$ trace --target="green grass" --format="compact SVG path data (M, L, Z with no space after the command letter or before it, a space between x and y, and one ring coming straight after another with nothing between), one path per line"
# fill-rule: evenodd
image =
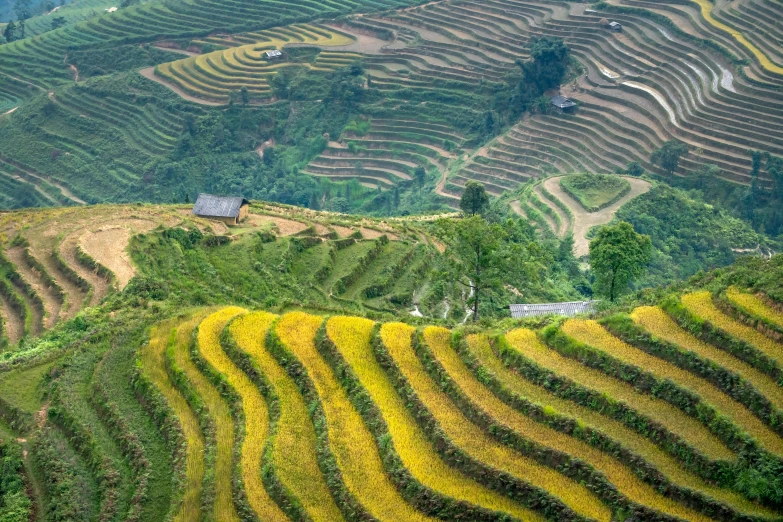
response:
M618 176L601 174L578 174L564 177L560 181L560 185L563 190L573 197L588 211L595 212L611 204L621 197L631 189L628 181Z
M15 369L0 375L0 396L14 406L30 413L34 413L40 409L43 400L41 384L52 367L58 361L50 361L30 367Z

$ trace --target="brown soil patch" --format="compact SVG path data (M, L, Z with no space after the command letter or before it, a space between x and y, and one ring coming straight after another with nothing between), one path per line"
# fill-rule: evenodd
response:
M124 228L118 227L100 230L95 232L88 231L81 237L79 242L82 249L95 260L113 272L116 278L119 289L123 289L135 274L135 269L126 250L131 236L131 230Z
M254 224L261 225L272 222L277 227L279 236L288 236L296 234L303 231L308 228L308 225L304 223L275 216L257 215L250 214L247 219Z
M329 234L330 232L329 228L319 223L314 223L313 225L315 229L317 235L321 236Z
M352 229L347 227L336 225L332 225L332 227L341 239L349 236L354 233L354 229Z
M0 318L2 318L2 332L13 345L24 335L24 325L21 319L11 308L8 301L2 296L0 296Z

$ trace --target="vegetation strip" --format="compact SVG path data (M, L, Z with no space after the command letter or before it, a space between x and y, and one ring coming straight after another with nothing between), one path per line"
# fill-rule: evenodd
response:
M783 456L783 440L779 437L743 406L720 391L708 382L692 374L629 345L611 335L595 321L568 320L562 326L564 334L602 351L610 357L636 368L660 380L668 380L680 388L681 392L695 395L697 402L702 399L709 408L715 408L720 415L726 417L723 421L714 413L702 412L705 421L711 417L710 428L730 439L740 440L744 438L740 433L731 433L738 428L747 432L771 452Z
M329 444L348 490L372 516L379 520L430 520L431 518L417 511L405 501L385 472L380 456L372 436L331 369L318 353L315 343L315 335L323 320L306 314L293 313L283 317L276 330L285 346L305 368L317 391L324 409L329 437ZM288 318L293 324L282 322Z
M611 455L578 440L546 426L515 410L500 400L474 376L450 343L442 342L431 350L431 354L454 385L454 395L462 393L467 406L475 411L476 417L484 417L484 425L501 427L496 434L508 443L524 445L528 441L587 463L592 469L583 469L573 476L585 481L615 511L631 510L643 513L648 517L661 514L693 520L709 520L704 516L671 499L664 497L637 477L630 469ZM471 346L489 343L489 338L475 333L459 341Z
M438 449L442 457L453 466L458 466L466 473L481 480L485 484L508 495L527 506L533 508L537 507L545 517L563 520L583 520L589 517L584 513L598 513L602 515L603 506L596 507L592 493L551 469L538 463L526 456L520 455L499 444L484 434L480 428L465 418L451 401L430 378L416 354L419 345L418 334L412 342L391 343L381 355L381 362L404 395L407 405ZM580 504L576 497L582 500L586 498L592 499L589 505Z
M229 326L230 340L236 347L232 350L235 360L266 394L272 419L271 430L264 452L263 478L268 490L282 508L295 520L311 519L315 522L343 521L343 517L332 496L327 483L319 467L317 451L317 437L309 416L306 403L293 380L271 354L269 347L275 336L267 323L272 316L264 312L255 312L237 317ZM258 335L264 331L269 331L265 336Z
M445 518L468 518L472 520L494 520L501 516L512 516L522 520L537 519L537 515L505 497L478 484L469 477L450 467L442 460L419 427L373 354L374 323L370 320L348 317L335 317L328 320L322 352L327 352L327 358L335 359L337 375L346 375L342 380L355 405L374 434L387 469L392 466L391 473L408 500L424 511ZM380 338L385 345L397 342L409 343L415 329L403 324L391 323L381 326Z
M659 307L638 307L631 314L629 318L655 337L649 341L644 340L640 342L655 342L654 338L658 338L684 350L689 351L702 359L692 363L701 374L723 388L736 399L746 405L766 422L778 427L783 421L783 389L771 378L728 353L693 336L681 328Z
M175 446L174 454L181 459L178 470L183 476L176 481L181 483L180 499L172 503L172 522L196 522L201 519L201 506L202 484L204 476L204 453L205 443L198 418L193 412L185 398L172 383L166 370L167 364L166 353L174 343L178 345L180 350L185 350L191 341L191 334L201 319L199 315L186 319L179 326L176 322L159 324L151 331L150 340L139 352L139 361L143 378L148 380L163 397L171 416L162 420L167 421L172 431L181 434L181 441L172 432L169 436L171 446ZM178 441L185 447L178 451L175 445ZM169 415L166 411L158 415Z
M780 365L783 365L783 343L777 343L751 327L741 324L720 311L714 304L710 292L702 291L684 295L680 298L684 306L696 316L707 321L729 334L744 340L775 361Z
M469 355L465 350L465 343L460 343L465 358L477 378L491 389L502 400L513 407L535 417L538 422L542 422L597 447L623 461L640 478L668 497L677 499L712 517L729 518L737 515L726 511L733 509L741 511L749 506L748 501L732 491L715 487L683 468L682 462L668 454L649 440L609 416L560 398L508 367L510 361L509 352L515 350L507 343L512 342L545 349L532 331L519 329L508 333L506 337L497 337L492 342L474 342L469 347Z

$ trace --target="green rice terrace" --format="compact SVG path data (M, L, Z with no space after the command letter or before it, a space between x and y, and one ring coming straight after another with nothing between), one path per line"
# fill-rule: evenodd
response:
M783 522L783 253L783 2L771 0L0 0L0 522L391 522L411 521L529 522Z

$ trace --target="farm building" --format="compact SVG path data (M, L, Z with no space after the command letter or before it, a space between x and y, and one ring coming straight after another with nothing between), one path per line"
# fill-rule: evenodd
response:
M267 51L264 53L264 57L268 60L278 60L282 58L283 54L280 50L274 49L276 50L271 50Z
M608 24L608 26L611 31L618 32L622 32L622 25L615 21L613 21Z
M596 301L580 301L576 302L549 303L541 304L513 304L509 305L512 318L523 318L547 315L557 315L571 317L583 313L589 313L594 311Z
M219 196L207 194L200 194L194 206L192 213L199 217L221 221L229 225L235 225L247 217L249 202L242 197L235 197Z
M566 97L558 95L551 98L551 104L560 109L565 111L576 106L576 103Z

